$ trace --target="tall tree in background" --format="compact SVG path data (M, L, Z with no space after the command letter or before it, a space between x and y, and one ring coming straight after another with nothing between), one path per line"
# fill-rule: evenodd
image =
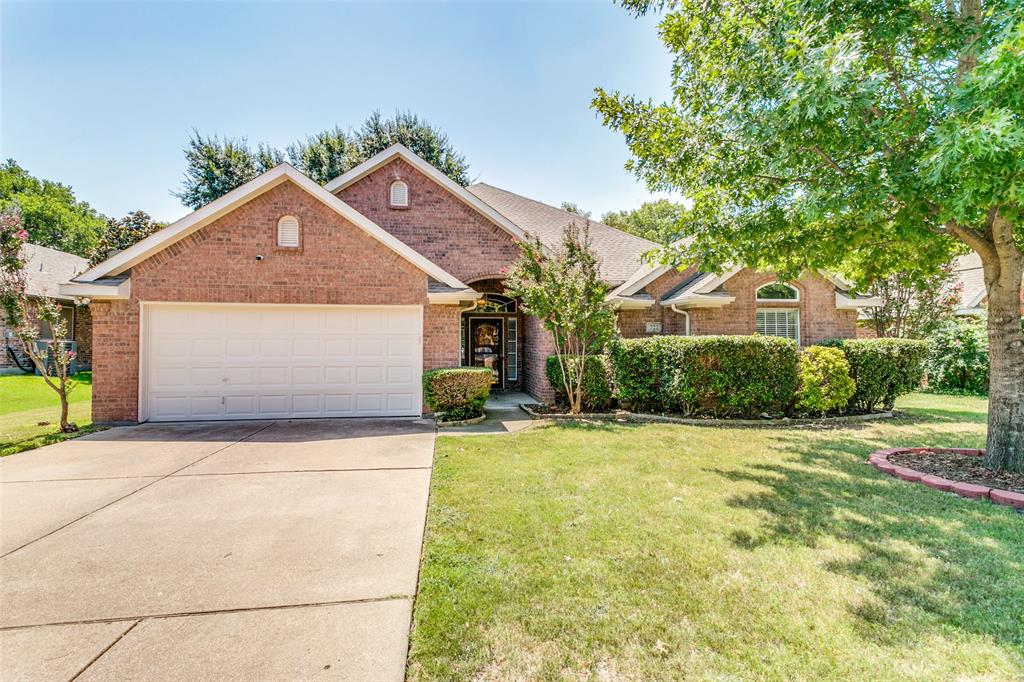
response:
M634 156L629 165L653 189L674 189L696 201L682 232L694 240L676 248L673 258L698 259L712 268L736 261L793 275L805 267L836 268L867 281L860 264L881 263L892 271L914 267L928 269L949 258L957 240L979 253L983 264L988 298L991 372L986 467L1024 471L1024 344L1019 311L1024 261L1024 17L1018 0L846 0L734 2L714 0L622 0L636 14L667 8L660 25L661 38L674 56L672 102L660 104L598 89L593 103L607 125L623 132Z
M95 247L104 224L104 217L87 203L77 199L69 186L48 180L41 180L34 177L12 159L8 159L0 168L0 210L16 204L30 243L85 256Z
M589 218L591 214L591 211L582 209L579 205L574 202L567 201L563 201L559 207L563 210L581 216L585 218Z
M154 221L146 211L137 210L120 219L108 219L98 244L89 255L89 263L90 267L94 266L113 255L113 253L127 248L167 225L167 223Z
M188 207L196 209L216 199L287 159L292 165L320 184L324 184L397 142L402 144L463 186L469 183L468 166L463 155L457 152L446 135L412 113L399 112L389 119L375 111L356 131L346 132L338 127L312 135L287 147L284 152L261 142L254 152L245 138L221 138L215 135L205 137L194 130L184 150L186 159L185 179L180 190L173 193Z
M469 184L468 165L463 155L458 152L445 134L411 112L398 112L390 118L384 118L379 111L375 111L366 120L356 134L356 141L363 161L397 143L401 143L413 152L459 184L465 186Z
M679 224L686 213L685 207L681 204L674 203L666 199L646 202L636 209L628 211L607 212L602 217L600 222L658 243L669 244L679 239Z

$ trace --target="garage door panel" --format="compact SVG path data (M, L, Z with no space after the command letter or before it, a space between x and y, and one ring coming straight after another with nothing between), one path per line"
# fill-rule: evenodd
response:
M150 419L165 420L418 415L420 407L421 347L422 311L413 307L188 305L147 306L144 384L145 411Z

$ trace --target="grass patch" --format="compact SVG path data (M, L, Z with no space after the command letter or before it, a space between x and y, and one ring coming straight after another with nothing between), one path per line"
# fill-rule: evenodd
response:
M897 445L984 446L984 399L914 394L900 402L905 418L830 428L757 429L562 423L498 437L438 438L423 565L414 617L409 666L410 679L755 679L759 680L862 679L1019 679L1024 673L1024 517L1005 507L969 501L887 477L864 463L871 450Z
M91 372L80 372L73 377L78 384L69 395L69 419L80 427L80 432L65 434L59 431L59 418L60 404L58 396L39 376L22 374L16 375L0 375L0 456L5 456L79 436L101 429L92 425L91 414Z

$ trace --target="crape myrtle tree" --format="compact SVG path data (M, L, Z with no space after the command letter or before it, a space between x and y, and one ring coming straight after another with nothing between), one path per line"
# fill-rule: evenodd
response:
M69 421L69 394L76 384L69 374L75 354L68 342L70 334L67 322L61 314L61 306L52 299L30 300L26 294L25 261L22 254L22 247L29 237L28 231L24 228L22 216L17 206L9 206L0 210L0 308L5 326L12 330L44 381L57 395L60 401L60 430L65 433L78 431L77 425ZM52 338L41 347L38 343L39 321L49 323Z
M732 261L793 275L805 268L837 268L863 283L906 268L935 268L958 251L975 250L982 259L988 299L991 371L986 466L1024 472L1024 340L1020 324L1020 296L1024 257L1024 7L1017 0L686 0L622 0L636 15L661 10L660 37L673 55L671 102L656 103L598 88L593 104L606 125L623 132L633 155L629 167L653 189L676 190L696 201L682 231L694 240L664 250L666 260L694 261L719 268Z
M534 236L521 242L522 254L509 270L505 281L506 293L519 299L525 312L538 318L554 340L555 352L571 414L581 414L583 396L583 382L589 357L600 353L604 345L615 333L615 313L605 299L608 289L600 277L598 260L591 247L588 227L571 222L565 229L558 249L549 252Z

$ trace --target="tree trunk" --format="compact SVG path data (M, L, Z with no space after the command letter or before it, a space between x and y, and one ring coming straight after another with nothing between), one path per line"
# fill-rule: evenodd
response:
M990 372L987 450L984 459L984 466L994 469L1024 472L1024 334L1021 329L1021 294L1024 271L1024 256L1016 249L1003 248L996 262L984 263L988 298L988 323Z

